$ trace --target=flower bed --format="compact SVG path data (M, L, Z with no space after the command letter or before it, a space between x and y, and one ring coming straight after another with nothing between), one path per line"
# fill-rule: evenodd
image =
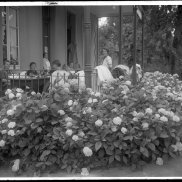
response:
M40 95L33 92L25 93L20 89L12 90L7 90L4 104L0 114L1 115L0 134L0 148L1 152L0 159L5 162L9 158L14 160L13 171L20 172L29 168L42 172L46 170L65 169L69 172L81 172L82 175L88 175L91 168L100 167L109 167L116 163L130 166L134 169L140 167L149 162L154 162L159 165L163 165L170 157L175 157L181 153L182 149L181 136L182 138L182 114L181 110L182 92L182 82L178 80L177 75L172 75L157 72L153 73L146 73L140 83L134 87L129 80L114 80L112 83L104 84L101 93L93 93L91 89L83 89L78 92L75 85L68 85L64 88L60 87L49 94Z

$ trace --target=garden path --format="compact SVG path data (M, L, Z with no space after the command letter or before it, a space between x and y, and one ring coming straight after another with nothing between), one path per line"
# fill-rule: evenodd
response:
M135 171L131 171L131 169L127 167L121 167L106 169L99 169L91 170L91 171L88 177L122 177L140 177L144 178L151 177L181 177L182 179L182 157L181 157L174 159L170 159L166 164L165 162L163 166L159 166L154 164L148 164L142 169L144 170ZM31 171L25 173L20 176L15 176L14 174L9 167L1 167L0 170L0 179L2 178L29 177L33 177L33 173L29 172ZM64 172L58 170L57 172L49 174L47 173L44 174L40 177L49 177L49 178L53 177L57 178L66 177L77 178L84 177L79 174L68 174Z

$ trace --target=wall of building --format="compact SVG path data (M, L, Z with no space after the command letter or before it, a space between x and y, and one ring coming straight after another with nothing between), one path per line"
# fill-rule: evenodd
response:
M37 63L38 70L42 68L42 51L43 53L42 46L42 11L41 7L20 7L19 12L19 32L20 38L19 36L20 52L20 68L23 69L29 69L29 63L33 61Z

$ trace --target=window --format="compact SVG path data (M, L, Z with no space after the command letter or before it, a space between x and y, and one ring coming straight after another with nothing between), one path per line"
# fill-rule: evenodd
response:
M2 28L3 46L3 60L6 59L10 60L10 68L13 69L18 69L20 68L19 55L19 38L18 13L18 9L15 7L3 7L2 16Z
M48 58L50 58L49 52L50 46L50 7L45 7L47 6L43 7L42 8L43 25L43 51L44 53L48 53Z

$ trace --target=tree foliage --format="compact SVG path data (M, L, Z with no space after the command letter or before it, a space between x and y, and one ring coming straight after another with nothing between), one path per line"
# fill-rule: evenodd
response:
M170 72L173 73L174 71L176 61L180 60L180 55L176 53L176 48L182 45L181 33L176 33L176 30L182 28L179 28L181 24L181 17L182 17L180 12L182 11L181 6L174 6L170 5L162 6L156 5L154 6L143 6L145 22L144 27L144 49L145 47L144 58L145 64L157 64L156 63L163 65L170 65L171 67ZM109 48L111 52L111 57L114 52L118 52L119 38L119 17L109 17L107 20L107 24L99 28L99 44L100 48L105 47ZM128 63L128 60L131 55L130 45L133 43L133 17L129 16L123 16L123 42L122 46L124 63ZM138 55L137 53L138 62L141 63L141 50L142 32L141 23L138 19L137 24L137 43Z

